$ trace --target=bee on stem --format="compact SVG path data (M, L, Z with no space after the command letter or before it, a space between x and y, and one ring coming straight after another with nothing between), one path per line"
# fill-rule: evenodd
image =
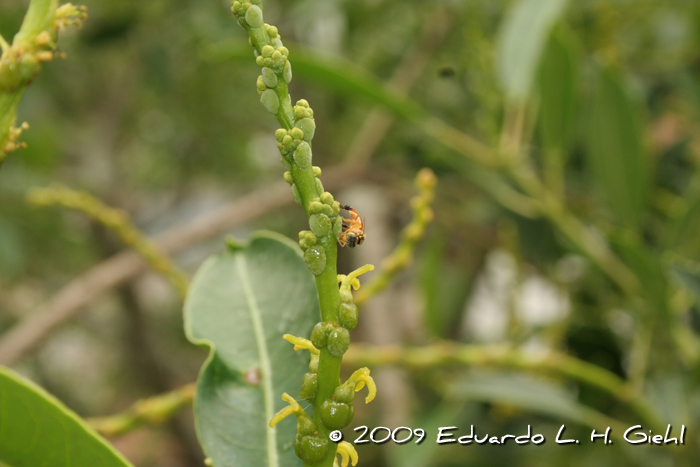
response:
M341 247L348 246L352 248L363 243L365 239L364 225L364 221L360 216L355 209L348 205L339 204L340 208L350 213L350 219L343 218L343 228L338 241Z

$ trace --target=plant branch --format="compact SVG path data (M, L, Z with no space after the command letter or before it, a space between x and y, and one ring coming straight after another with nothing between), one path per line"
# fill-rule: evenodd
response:
M125 411L111 416L87 419L88 424L101 434L108 437L114 437L122 435L145 425L160 425L174 417L178 412L192 404L195 393L195 383L191 383L167 393L138 401Z
M31 190L27 197L28 202L36 206L45 206L58 205L81 212L114 232L126 245L131 247L144 258L151 268L165 276L172 284L183 300L187 293L189 279L185 273L177 267L171 259L166 255L149 239L131 223L126 212L109 207L88 193L73 190L59 186L54 186L49 188Z
M628 383L614 374L600 367L556 351L531 355L512 347L496 346L463 345L451 342L444 342L434 345L422 347L401 347L397 346L375 347L354 344L345 355L345 362L355 367L359 366L400 365L416 369L450 365L462 365L492 367L501 367L540 372L552 373L599 389L609 394L628 407L642 421L650 426L659 427L661 423L652 406Z

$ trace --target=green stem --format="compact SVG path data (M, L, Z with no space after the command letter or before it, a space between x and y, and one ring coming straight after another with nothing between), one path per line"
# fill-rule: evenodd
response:
M53 28L53 23L56 16L56 10L58 6L58 0L31 0L30 5L26 14L19 32L15 35L13 43L16 44L30 40L34 38L42 32Z

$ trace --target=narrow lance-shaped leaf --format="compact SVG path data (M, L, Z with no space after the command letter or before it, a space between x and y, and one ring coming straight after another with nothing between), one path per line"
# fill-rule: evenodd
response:
M548 42L539 69L537 82L538 86L540 115L539 119L541 140L547 156L563 158L570 147L574 134L579 84L579 50L571 33L566 29L562 27L555 29Z
M284 421L271 429L268 424L273 415L287 404L280 399L283 392L298 396L303 374L308 369L309 356L303 352L294 352L292 346L281 337L286 333L307 337L320 313L315 283L303 260L299 249L291 241L272 233L259 233L253 237L250 244L211 258L204 263L194 278L185 306L185 328L190 341L209 346L211 353L200 374L195 401L196 428L203 448L215 467L255 466L260 467L295 467L302 464L292 450L297 425L293 419Z
M497 44L497 70L499 79L508 99L512 101L524 101L529 97L544 48L553 26L565 10L569 0L519 0L508 14L500 31Z
M128 467L132 465L79 417L42 389L19 375L6 368L0 367L0 464L4 467L35 467L39 466L62 467Z
M591 102L588 126L588 148L587 152L589 168L594 182L601 194L604 202L617 219L620 225L636 230L640 225L650 188L651 170L650 158L643 142L642 124L639 120L641 110L630 97L620 78L609 69L600 68Z

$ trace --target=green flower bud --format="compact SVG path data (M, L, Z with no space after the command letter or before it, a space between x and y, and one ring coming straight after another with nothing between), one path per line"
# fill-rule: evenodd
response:
M301 129L304 133L303 137L305 141L310 142L313 138L315 133L316 125L314 120L309 118L304 118L297 122L295 126Z
M291 129L289 133L292 137L293 138L297 140L301 140L305 137L303 132L300 128L294 127L296 128Z
M261 67L264 66L264 57L261 55L260 55L256 57L256 64Z
M313 421L307 416L299 416L297 420L297 433L302 436L311 435L315 430L316 432L316 427Z
M317 389L317 374L309 372L303 376L300 394L301 398L311 403L314 399L316 395Z
M335 204L335 201L333 195L329 192L325 192L323 193L322 193L320 197L319 196L321 202L325 204L330 205Z
M330 354L336 357L341 357L348 350L350 342L350 335L348 330L343 327L336 327L328 336L328 340L327 344L328 350Z
M331 233L332 229L332 225L330 220L328 216L324 214L315 214L310 217L309 222L311 229L315 235L319 237L323 237L327 236Z
M312 159L312 153L310 145L305 141L299 144L294 154L294 159L296 163L300 168L304 169L311 165Z
M321 210L322 213L329 217L333 217L336 215L335 214L332 207L326 204L323 204L323 206ZM317 181L321 180L317 178L316 181Z
M271 57L274 62L281 62L283 58L283 54L278 50L275 50L272 55Z
M301 196L297 187L296 184L292 184L291 187L291 192L294 200L298 205L302 206L302 201Z
M312 214L317 214L322 212L323 208L323 203L317 200L315 200L310 204L309 211Z
M268 58L272 57L272 56L275 51L274 47L270 45L266 45L261 49L261 54L264 58Z
M258 28L263 25L263 13L260 7L256 5L251 5L247 10L245 14L245 19L249 26L253 28Z
M347 382L339 386L335 389L333 395L333 399L338 402L349 404L353 402L355 395L355 383Z
M353 297L351 292L349 289L345 288L341 288L339 292L340 293L340 297L343 303L354 303Z
M312 343L316 348L320 349L326 346L328 338L329 333L336 327L332 323L322 322L318 322L314 327L311 334L310 339Z
M320 411L321 419L324 424L327 427L333 430L343 428L350 424L354 416L354 408L352 404L348 404L331 400L326 400L322 405Z
M292 79L292 69L291 64L288 60L284 65L283 74L283 79L284 79L286 83L290 83Z
M267 87L272 88L276 87L278 83L278 79L276 74L270 68L264 67L262 70L262 78L264 83Z
M286 148L290 148L292 145L294 140L292 136L288 134L287 134L283 137L282 142L282 143Z
M271 39L271 44L275 47L280 47L283 45L281 40L280 37L275 37L277 38Z
M289 56L289 51L286 47L282 46L280 47L276 50L280 52L282 56L287 57Z
M299 234L300 239L299 243L302 250L306 250L311 247L317 244L318 240L316 236L310 231L303 230Z
M308 249L304 254L304 260L307 266L312 273L316 276L321 274L325 269L327 260L325 251L319 244Z
M313 373L317 373L318 371L319 359L318 357L314 358L312 357L310 361L309 368L309 372Z
M307 100L303 99L301 99L297 101L296 105L304 107L309 108L309 104Z
M259 93L262 93L268 89L268 88L264 80L263 76L258 76L256 84L257 89Z
M353 303L341 303L339 307L338 314L338 320L339 324L350 331L356 328L358 321L358 310L357 306Z
M268 25L267 28L268 33L271 39L273 39L277 37L278 35L278 29L277 27Z
M287 135L287 130L285 129L277 129L275 133L275 137L278 142L282 142L283 138Z
M291 185L292 184L294 183L294 180L292 175L291 172L287 171L285 171L283 176L284 180Z
M280 101L277 95L274 90L268 89L262 93L261 101L265 108L271 113L276 115L279 111L280 105Z
M314 176L318 178L319 177L322 175L322 171L320 167L316 166L313 166L313 168Z
M316 465L323 461L328 453L330 443L327 437L320 435L308 435L302 437L300 440L298 452L295 441L295 451L300 459L310 465Z
M343 224L342 222L342 218L341 216L337 216L334 223L333 228L333 235L335 239L339 238L342 231Z

